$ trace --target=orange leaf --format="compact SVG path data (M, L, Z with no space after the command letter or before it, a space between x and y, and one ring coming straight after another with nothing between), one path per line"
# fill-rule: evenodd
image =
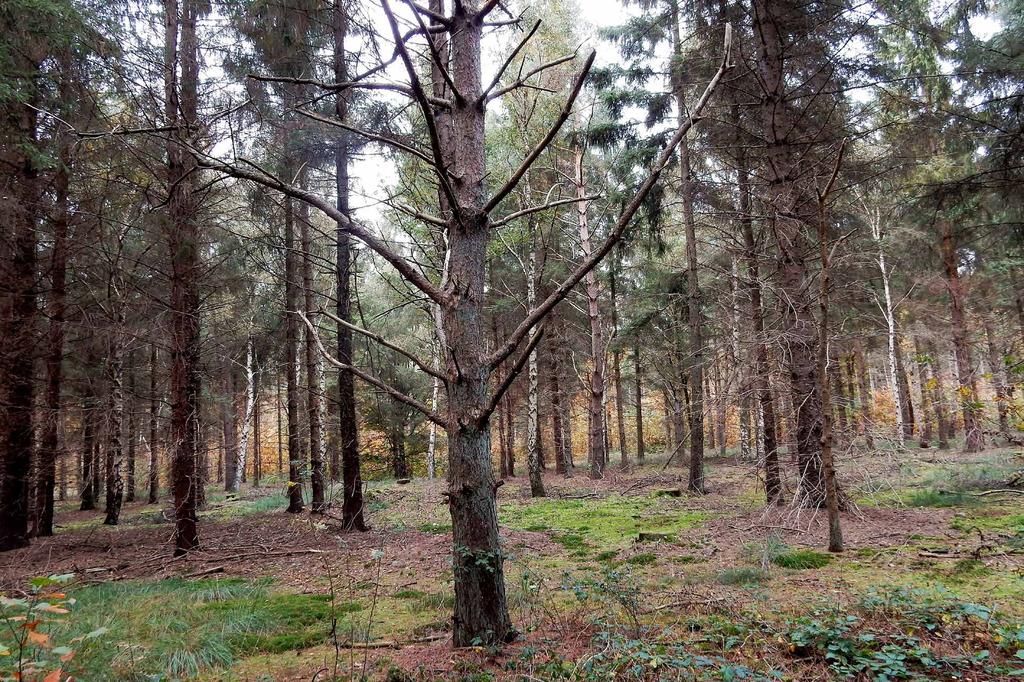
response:
M61 656L60 659L63 662L68 662L74 657L75 653L74 651L69 651L69 652Z
M49 635L44 633L38 632L34 630L30 630L28 633L28 639L31 643L43 646L49 645Z
M61 669L57 669L46 675L43 682L60 682L61 675L62 671Z

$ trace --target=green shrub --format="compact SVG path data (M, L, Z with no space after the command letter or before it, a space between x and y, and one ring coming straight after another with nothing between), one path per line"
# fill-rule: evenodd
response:
M641 553L632 556L626 559L625 562L632 565L654 565L657 561L657 556L652 553Z

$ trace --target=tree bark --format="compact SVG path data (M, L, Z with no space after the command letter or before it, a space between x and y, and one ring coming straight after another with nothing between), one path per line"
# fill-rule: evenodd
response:
M123 343L122 338L124 317L120 310L122 303L111 301L111 305L118 309L113 338L111 342L107 368L110 388L108 422L109 427L105 468L106 493L105 498L105 525L117 525L123 501L124 491L124 483L122 475L123 463L123 432L125 403L123 381Z
M766 500L769 505L782 503L782 486L778 458L778 435L773 392L770 385L770 366L764 319L764 308L761 295L760 272L757 249L753 228L749 172L747 157L744 149L741 145L737 165L740 220L744 249L743 253L747 274L746 284L755 354L752 381L763 424L762 429L763 466L765 479Z
M772 193L767 197L766 222L779 248L779 272L780 285L787 302L783 310L792 399L795 410L797 453L800 483L798 501L802 506L819 507L825 503L825 482L820 453L823 407L816 357L819 343L808 286L809 276L806 260L808 249L806 229L808 218L800 213L813 203L798 181L795 169L804 157L804 150L796 148L787 136L794 127L796 115L788 98L784 57L786 42L780 24L781 16L768 0L754 0L755 35L758 39L757 70L764 92L761 104L762 130L765 141L765 180Z
M200 274L197 210L193 187L196 165L195 158L172 136L167 143L169 197L168 246L171 257L171 412L170 441L173 449L172 470L175 516L175 557L197 548L199 541L196 513L203 483L199 469L199 422L201 383L200 373L199 298L198 285ZM182 0L182 11L179 19L178 0L165 0L165 38L163 67L165 75L165 120L168 125L181 125L180 139L189 139L197 124L198 92L198 48L196 24L200 3L196 0ZM181 63L181 80L179 88L176 68Z
M285 336L284 361L286 368L286 407L288 427L288 493L289 501L287 513L301 513L304 508L302 480L302 471L305 461L299 423L299 348L299 321L294 311L298 311L298 266L296 262L296 243L294 231L295 215L293 201L290 197L285 197Z
M995 395L999 427L999 433L1005 438L1009 438L1010 434L1008 417L1006 384L1004 378L1005 366L998 348L998 344L992 312L987 310L983 318L986 337L987 357L991 379Z
M585 275L585 288L588 306L592 362L588 384L588 458L590 466L590 478L601 479L607 462L604 404L606 363L604 334L599 305L599 286L596 272L592 270ZM574 149L575 179L577 198L577 215L583 259L589 258L593 250L588 214L588 203L583 198L587 196L583 163L583 148L577 144Z
M322 397L320 385L320 361L314 333L306 332L305 338L306 392L307 396L306 409L309 432L310 473L311 502L310 511L314 514L324 514L327 509L325 494L325 475L323 455L322 420ZM303 303L306 319L315 327L317 323L316 306L313 272L313 242L307 204L299 203L297 217L300 223L302 258L302 275Z
M528 472L532 497L546 497L546 492L544 486L542 472L542 444L540 431L539 380L539 366L537 349L533 348L528 359L528 398L527 421L527 444ZM531 312L536 305L536 287L538 255L536 241L538 237L535 233L534 223L531 219L528 237L531 241L526 273L527 285L527 307Z
M36 536L53 536L54 490L57 458L60 451L60 426L62 415L63 360L65 335L67 251L68 230L70 221L69 198L71 155L70 141L63 134L60 140L58 164L54 176L54 243L51 251L48 343L46 357L46 415L38 455L40 475L38 484ZM66 82L71 77L67 74L61 84L63 95L68 96ZM63 57L62 66L70 72L69 58Z
M689 384L691 388L689 410L690 451L688 491L701 494L706 492L704 477L704 398L703 394L704 378L704 348L694 213L694 192L690 161L688 139L684 137L679 146L680 191L683 207L683 220L685 235L687 271L687 312L689 335ZM674 60L675 64L672 70L672 83L676 101L678 118L681 125L690 114L686 108L684 87L681 77L682 44L679 29L679 15L678 2L673 0L671 10L671 28Z
M958 268L957 245L950 220L942 219L940 223L941 233L941 251L950 303L953 342L957 366L957 375L959 386L959 397L964 424L966 452L979 452L985 443L978 413L978 398L974 386L974 373L969 342L969 334L965 313L964 294Z
M364 518L363 490L360 455L358 448L358 427L353 373L341 368L338 378L338 409L341 468L343 489L342 524L346 530L366 531L368 527ZM338 319L351 322L351 305L352 257L349 233L339 224L336 231L336 312ZM349 24L348 3L338 0L335 4L333 19L334 74L337 82L347 82L348 71L346 42ZM348 216L350 211L349 200L349 140L343 133L335 148L336 186L336 206L341 213ZM337 358L346 365L352 363L352 330L339 323L337 331ZM340 90L335 98L335 114L340 121L348 121L348 91Z
M930 412L934 411L930 397L930 386L935 382L929 371L931 364L920 343L920 339L915 336L914 341L915 358L919 373L921 425L919 444L921 448L929 448L933 435L932 423Z
M130 353L128 357L128 390L125 409L127 421L127 431L126 435L127 447L127 467L126 486L124 501L130 503L135 501L137 443L138 437L135 410L135 398L137 390L134 353Z
M159 493L160 479L158 449L157 450L159 398L157 391L157 367L158 353L155 340L151 340L150 347L149 375L150 380L149 395L149 440L148 444L149 454L148 491L148 504L156 504L159 500Z
M640 352L639 342L635 341L633 345L633 357L635 380L635 393L634 397L635 403L636 443L637 458L641 463L645 458L645 447L643 425L643 394L642 389L643 377Z
M37 108L8 95L0 111L0 162L5 168L0 194L0 220L5 232L0 248L0 279L5 289L0 299L0 398L0 450L3 454L3 466L0 472L0 551L12 550L29 545L29 488L33 446L35 389L33 368L36 344L36 264L39 194L37 170L29 152L36 142ZM30 73L37 68L26 55L19 53L15 56L17 73Z
M624 394L621 373L621 351L617 344L612 355L613 365L613 381L615 388L615 399L618 442L620 453L620 466L624 469L629 468L629 456L625 425L624 406L626 398ZM617 262L614 262L609 274L611 310L612 338L617 341L618 337L618 314L617 307L616 274Z

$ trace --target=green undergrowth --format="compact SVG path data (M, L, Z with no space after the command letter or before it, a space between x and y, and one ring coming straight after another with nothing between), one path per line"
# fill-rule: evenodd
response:
M515 529L551 533L553 539L581 557L627 547L636 541L641 532L657 534L673 539L711 517L707 512L686 510L678 499L662 497L628 497L613 495L607 498L574 500L542 499L523 504L515 503L501 505L500 516L502 524Z
M338 618L341 631L349 616L363 609L356 602L332 602L330 596L274 592L270 580L248 581L235 579L187 580L178 578L151 582L137 581L113 582L71 590L77 601L73 616L60 626L61 636L70 638L106 627L105 646L92 650L88 657L74 661L82 670L78 680L190 679L205 670L228 667L241 656L300 650L326 642L334 617Z

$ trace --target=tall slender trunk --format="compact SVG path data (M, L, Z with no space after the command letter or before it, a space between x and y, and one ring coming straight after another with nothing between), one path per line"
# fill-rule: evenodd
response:
M910 439L914 436L916 425L914 409L910 389L909 375L905 363L901 337L897 335L895 350L897 377L902 414L903 430L903 439Z
M305 335L306 401L306 410L309 435L311 506L310 511L314 514L323 514L327 508L325 496L325 475L323 455L322 420L322 396L320 386L320 367L316 336L307 330ZM297 215L300 223L302 258L302 274L303 306L308 323L316 327L316 293L314 288L313 265L313 241L308 206L304 203L299 203Z
M160 474L159 460L157 443L158 435L158 423L159 397L157 393L157 367L158 353L155 340L150 341L149 376L150 381L149 390L149 439L148 443L149 459L148 484L148 504L156 504L159 500Z
M788 97L784 56L786 41L780 15L768 0L754 0L755 35L758 39L757 71L764 93L761 104L762 132L765 139L765 181L770 189L766 207L766 221L779 249L779 282L786 301L783 311L792 400L796 413L796 439L800 486L798 496L801 506L819 507L825 502L825 484L820 451L823 406L816 358L819 342L809 289L807 225L808 217L801 214L809 203L806 190L797 180L796 166L806 157L803 148L797 149L788 136L796 124L793 106Z
M782 504L782 486L778 458L778 434L776 428L777 421L773 394L770 384L770 365L765 328L757 248L753 228L749 171L745 150L741 146L738 158L737 173L739 197L740 223L744 247L743 253L747 272L746 284L753 340L755 345L753 374L752 381L763 424L762 431L763 466L765 478L766 499L768 504Z
M919 338L915 336L914 341L915 358L918 369L919 379L921 415L921 426L919 442L919 446L923 448L929 447L933 434L931 417L930 413L933 409L929 386L934 383L934 379L930 374L931 364L923 349Z
M695 493L705 493L704 468L704 399L703 395L704 349L694 212L694 190L691 169L688 140L684 137L679 146L680 191L683 207L683 219L685 235L687 271L687 305L689 336L689 382L691 390L689 410L690 458L688 490ZM671 10L671 24L672 44L675 66L672 70L672 83L676 101L678 118L681 125L689 115L686 105L684 87L679 69L682 63L682 44L680 35L678 2L673 0Z
M613 365L613 380L615 388L615 400L618 442L620 453L620 462L623 469L629 466L628 442L626 436L624 409L625 399L621 374L621 350L617 344L612 355ZM618 334L618 315L617 306L616 275L617 261L612 267L609 274L612 333L612 337L617 340Z
M634 397L635 405L636 443L637 459L642 462L645 458L645 447L643 425L643 394L642 390L643 376L641 361L639 342L634 340L632 352L634 365L635 393Z
M108 436L105 469L106 492L104 525L118 525L125 490L122 474L123 464L123 434L125 402L123 381L124 375L122 334L124 318L120 310L122 305L120 301L112 303L118 310L114 333L114 337L111 341L107 369L110 388L108 422Z
M535 347L528 357L528 398L527 421L527 442L528 472L532 497L546 497L542 474L542 445L540 431L539 398L539 371L538 352ZM536 305L536 293L537 265L539 256L536 243L539 236L535 234L534 223L531 219L528 237L531 241L527 265L527 309L532 311Z
M261 407L261 389L262 371L258 371L255 375L253 383L252 400L253 447L252 466L252 480L254 488L259 488L262 475L262 440Z
M460 91L450 108L437 108L434 115L435 130L446 130L441 153L447 166L458 170L458 177L451 185L451 197L459 205L451 206L442 198L441 208L447 222L448 267L443 289L447 299L440 312L438 334L443 339L445 375L447 379L448 481L447 497L452 520L454 591L453 645L460 647L482 642L506 642L518 635L509 617L504 578L504 562L497 521L497 488L491 456L490 420L475 418L486 408L491 370L487 357L485 303L486 259L491 227L485 207L485 107L481 105L481 39L484 26L474 1L456 3L447 27L451 58L448 71ZM448 48L444 44L439 52L447 63ZM434 73L433 86L442 87L441 79ZM439 0L431 0L431 8L441 6ZM437 42L446 43L442 33Z
M886 322L888 350L887 363L889 381L895 420L895 443L901 448L905 434L904 418L906 411L903 405L904 396L899 384L897 363L898 353L898 339L894 306L891 293L890 280L890 271L886 264L886 255L883 242L882 221L884 217L880 208L876 206L867 211L872 235L877 247L876 259L881 275L883 287L882 313Z
M239 418L240 423L238 445L236 453L235 476L230 488L232 492L238 492L241 483L245 478L249 445L251 424L255 402L254 357L253 341L251 335L247 340L244 373L244 384L242 392L242 403Z
M823 404L820 447L822 472L824 477L826 504L829 525L828 552L843 552L844 546L839 513L841 505L834 460L833 443L833 424L830 393L829 370L830 251L828 235L827 202L830 190L838 172L846 144L845 140L840 148L834 172L823 191L818 191L818 228L820 270L819 277L819 316L817 374L821 399Z
M0 300L0 378L0 450L3 454L3 465L0 474L0 552L15 549L29 545L29 491L34 431L35 386L33 369L36 344L37 295L36 286L38 179L34 159L29 151L35 144L38 109L7 95L0 111L0 163L5 170L0 188L0 222L4 227L6 244L0 244L0 278L5 290ZM30 74L34 67L19 53L14 56L16 73Z
M280 381L279 376L276 386L275 398L276 410L277 432L277 472L279 475L284 473L283 457L284 442L284 424L282 410L282 401Z
M50 293L48 303L49 322L46 357L46 415L38 453L39 471L36 536L53 536L55 468L60 448L60 425L62 414L63 357L64 353L66 301L67 243L70 218L69 203L70 167L72 163L70 141L62 134L58 154L58 162L53 181L55 198L53 227L54 235L50 267ZM66 74L70 72L69 58L62 55L61 62ZM61 81L62 95L67 95L69 74Z
M294 311L298 310L298 266L296 262L296 243L294 231L295 214L293 200L286 196L284 221L285 233L285 334L284 362L286 369L286 407L288 427L288 491L289 503L287 509L288 513L300 513L304 510L302 475L302 471L305 460L299 422L299 336L298 319Z
M196 512L200 499L199 447L200 377L199 296L198 285L200 273L197 209L193 188L196 161L172 136L167 143L169 200L168 246L171 257L171 411L170 442L173 449L172 470L175 516L175 555L179 556L198 547L199 541ZM200 3L196 0L182 0L182 11L179 19L178 0L165 0L165 37L163 66L165 75L165 121L167 125L182 125L179 136L188 139L197 126L198 92L198 46L196 24ZM175 66L181 64L180 88Z
M607 459L605 430L604 399L606 363L604 334L599 305L599 286L596 272L592 270L585 275L585 288L588 305L592 362L588 384L588 454L591 478L596 479L602 478ZM583 163L583 148L577 144L574 150L575 162L575 180L577 196L577 214L582 254L584 260L591 255L593 248L588 215L588 202L582 199L587 196Z
M128 357L128 390L125 407L127 422L126 440L127 444L127 466L126 487L124 501L130 503L135 501L137 443L138 439L135 409L135 399L137 388L136 382L135 359L134 353L130 353Z
M94 483L93 471L95 463L94 454L97 426L97 414L95 388L92 379L86 379L85 384L85 390L82 399L82 425L81 477L79 489L80 503L80 511L94 510L98 491ZM91 364L96 360L90 346L86 354L86 360Z
M367 527L364 517L363 490L358 439L354 379L351 371L341 369L338 378L338 407L340 452L343 490L342 524L345 529L364 531ZM351 313L352 254L349 235L339 223L336 232L336 315L341 320L350 321ZM333 20L334 75L338 83L348 81L348 71L346 41L349 23L347 2L340 0L335 2ZM345 216L349 215L349 169L350 151L347 137L342 135L335 149L336 187L336 206ZM340 323L337 330L337 355L341 363L352 364L352 331ZM348 121L348 91L340 90L335 98L335 113L339 121Z
M970 452L979 452L985 443L978 413L978 399L974 384L974 373L969 342L969 334L965 313L964 294L958 268L957 247L952 225L949 220L943 218L940 222L941 234L941 251L950 303L953 342L956 359L960 401L964 424L965 438L965 451Z
M1010 436L1007 403L1007 392L1004 376L1005 366L998 348L998 344L992 312L987 310L983 318L986 337L987 359L990 374L995 396L1000 434L1005 438Z
M559 364L557 360L558 354L556 349L551 348L551 366L549 374L549 386L551 405L551 414L552 436L556 473L566 475L569 470L565 450L560 401L561 401L559 381Z
M929 341L926 346L928 355L933 367L933 379L932 402L935 409L938 426L939 449L949 449L949 440L954 435L947 403L945 384L947 371L945 359L937 353L934 342Z
M218 482L223 481L227 492L238 492L237 482L241 479L238 469L239 455L239 446L238 437L240 410L237 372L233 365L235 360L228 358L225 365L223 396L220 409L221 431L221 445L219 449L218 474Z
M868 377L868 371L863 341L857 340L854 346L854 356L853 360L857 370L861 419L861 429L865 440L865 444L868 449L874 449L873 422L871 415L871 409L873 402L873 394L870 388Z

